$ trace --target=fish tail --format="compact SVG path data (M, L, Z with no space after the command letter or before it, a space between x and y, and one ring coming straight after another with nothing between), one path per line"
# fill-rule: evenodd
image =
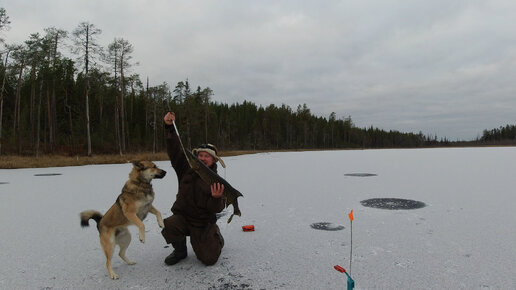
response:
M227 222L229 224L232 220L232 219L235 214L233 213L230 217Z

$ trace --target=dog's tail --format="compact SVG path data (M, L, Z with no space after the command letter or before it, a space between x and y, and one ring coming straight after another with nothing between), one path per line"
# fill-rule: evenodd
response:
M81 225L81 227L85 227L89 226L89 220L92 219L96 221L97 225L97 227L100 220L101 220L103 216L100 212L93 210L87 210L80 213Z

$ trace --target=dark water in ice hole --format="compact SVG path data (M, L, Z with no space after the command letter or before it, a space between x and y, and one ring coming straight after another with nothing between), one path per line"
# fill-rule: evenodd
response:
M40 174L34 174L34 176L54 176L63 175L60 173L44 173Z
M344 176L355 177L368 177L377 176L377 174L369 173L348 173L343 175L346 175Z
M329 231L336 231L344 229L344 226L328 222L317 222L319 223L314 223L310 225L313 229Z
M406 199L392 198L371 198L373 199L368 199L360 202L363 206L368 207L381 209L398 210L402 209L406 210L411 209L417 209L422 208L426 206L426 204L420 201L410 200Z

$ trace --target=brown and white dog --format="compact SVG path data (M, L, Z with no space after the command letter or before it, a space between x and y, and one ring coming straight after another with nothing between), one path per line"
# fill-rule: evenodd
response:
M89 220L92 219L96 221L98 230L100 235L100 242L103 250L106 256L106 265L109 275L113 279L118 279L119 277L113 270L111 266L111 261L116 244L120 247L119 255L127 264L131 265L136 264L125 256L125 252L129 245L131 240L131 236L127 227L130 225L136 225L139 230L139 239L143 244L145 241L145 227L143 221L149 212L155 215L159 226L163 228L164 226L162 217L160 213L152 204L154 197L154 192L151 183L152 179L158 178L161 179L166 175L166 171L157 168L153 162L147 161L137 161L133 163L133 168L129 175L129 179L126 183L116 201L106 213L103 217L100 212L93 210L88 210L80 213L81 223L81 227L89 226Z

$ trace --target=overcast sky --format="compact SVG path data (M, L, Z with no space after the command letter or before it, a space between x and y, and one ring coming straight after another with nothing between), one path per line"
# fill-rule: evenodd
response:
M338 118L351 117L356 126L413 132L456 140L471 140L482 134L482 130L516 123L516 1L443 1L439 0L373 1L277 1L220 0L216 1L98 0L3 0L0 5L6 9L11 21L10 30L2 33L7 43L20 43L28 39L30 33L43 32L43 28L54 27L71 31L81 22L88 21L103 30L98 42L105 47L116 37L122 37L134 45L133 59L140 64L132 69L144 79L148 76L152 86L166 81L172 88L180 81L187 79L193 87L209 87L215 92L213 100L229 104L246 100L265 106L287 104L295 110L298 104L306 103L313 114L326 117L334 111Z

